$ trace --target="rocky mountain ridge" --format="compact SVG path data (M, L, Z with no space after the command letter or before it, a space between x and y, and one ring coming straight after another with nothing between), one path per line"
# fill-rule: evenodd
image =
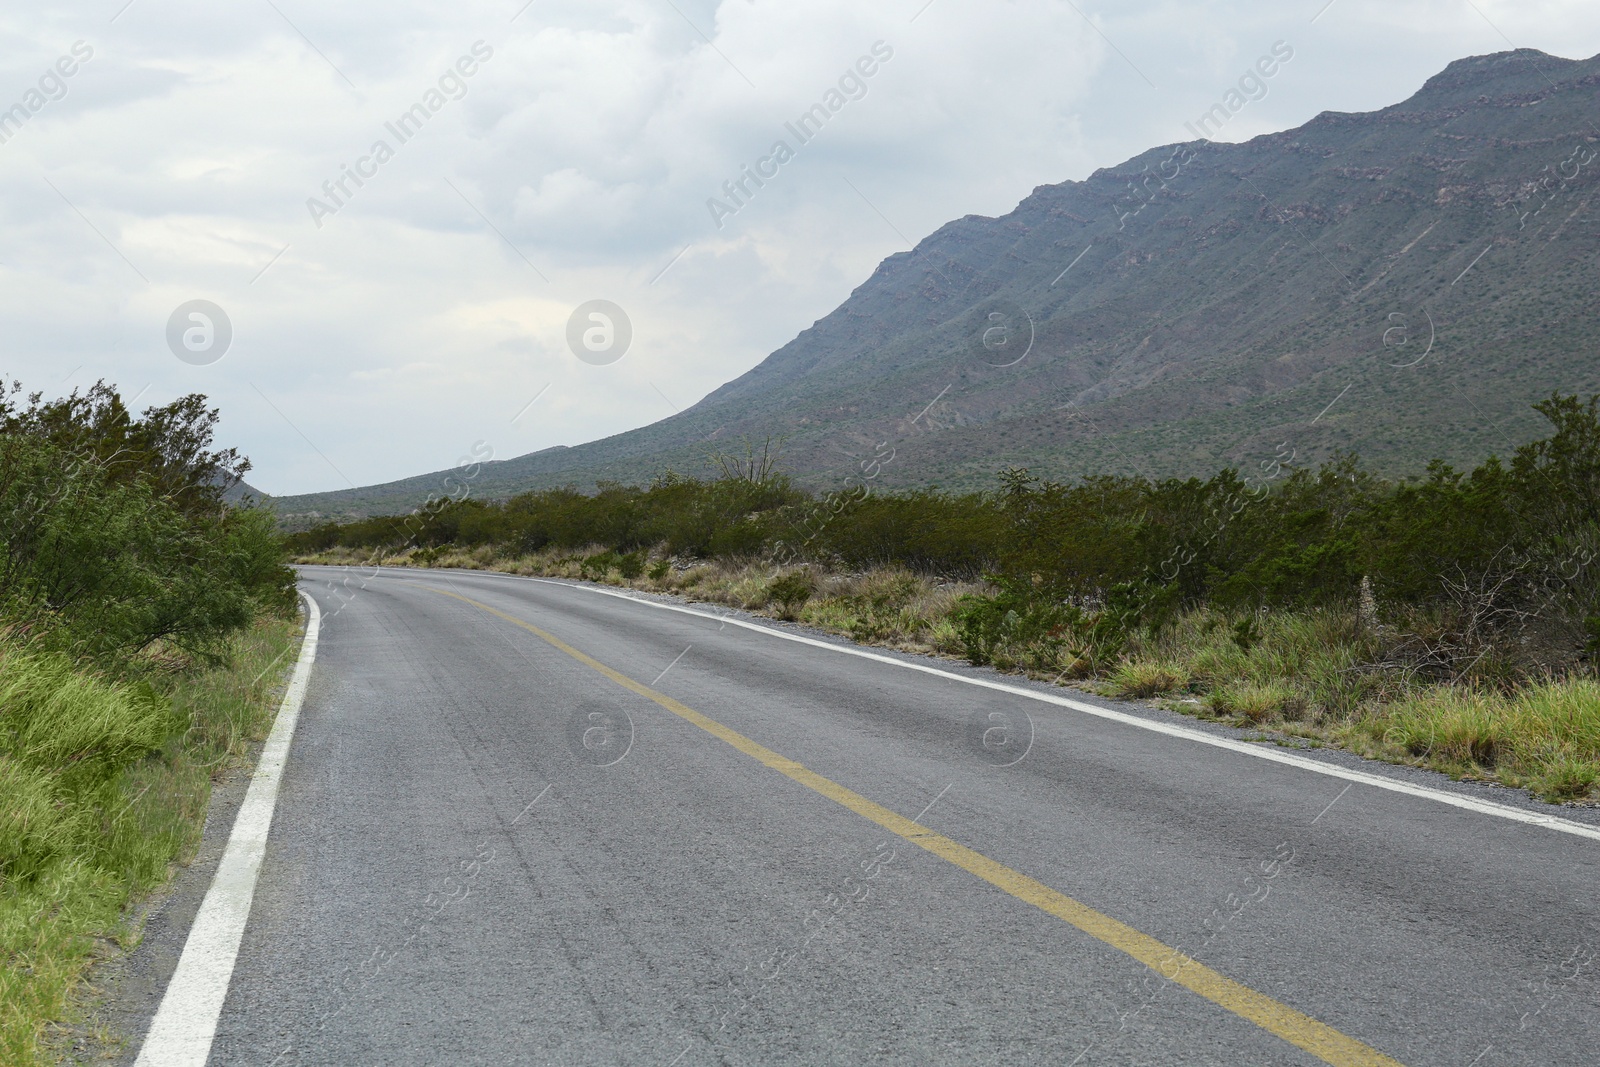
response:
M1237 144L1201 141L1161 146L1079 181L1038 187L1005 216L959 218L882 262L846 301L753 368L678 415L607 439L484 465L471 492L492 497L558 484L645 480L664 469L706 474L708 454L772 436L784 439L784 465L801 483L824 489L871 468L878 487L992 488L997 470L1018 465L1057 479L1117 471L1159 477L1314 462L1351 449L1388 474L1416 473L1435 455L1464 466L1529 439L1541 424L1528 405L1554 391L1600 393L1594 310L1600 247L1594 199L1600 162L1600 57L1577 62L1520 50L1455 61L1406 101L1369 114L1323 113L1300 127ZM279 499L287 524L409 509L439 489L446 471L364 489Z

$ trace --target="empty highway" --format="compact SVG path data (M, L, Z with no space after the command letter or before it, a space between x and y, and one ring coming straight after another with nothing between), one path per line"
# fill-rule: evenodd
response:
M1596 818L1496 791L1506 810L1476 803L1490 791L1346 756L1242 752L1233 733L1141 708L1110 717L969 681L988 681L1117 711L1116 704L943 661L866 650L698 606L683 610L586 586L462 572L385 570L363 582L344 570L303 567L301 577L321 611L319 644L208 1062L216 1065L661 1064L1361 1064L1456 1065L1594 1063L1599 1041Z

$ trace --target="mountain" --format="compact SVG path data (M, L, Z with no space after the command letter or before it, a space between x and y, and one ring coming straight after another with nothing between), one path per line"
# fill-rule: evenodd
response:
M1465 466L1537 436L1541 421L1528 405L1554 391L1600 393L1595 307L1597 291L1600 57L1574 62L1525 49L1454 61L1405 102L1368 114L1323 113L1299 128L1234 144L1199 141L1159 147L1081 181L1039 187L1002 218L970 216L945 224L910 251L889 256L841 305L755 367L676 416L610 438L485 465L471 493L489 498L559 484L644 480L666 468L705 474L708 454L774 435L784 438L783 466L811 487L836 486L874 457L877 487L989 488L999 468L1022 465L1059 480L1095 473L1208 474L1227 464L1249 472L1284 462L1313 463L1351 449L1389 475L1417 473L1434 456ZM445 471L362 489L277 499L286 524L408 509L442 488Z
M250 506L267 499L267 495L242 480L231 481L223 493L223 500L230 505L241 506Z

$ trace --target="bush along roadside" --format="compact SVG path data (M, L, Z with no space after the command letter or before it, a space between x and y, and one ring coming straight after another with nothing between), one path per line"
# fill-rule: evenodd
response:
M94 961L138 941L133 905L192 853L201 832L212 778L244 758L252 742L263 739L297 643L293 583L268 513L226 504L224 494L249 466L234 453L209 450L217 415L197 395L132 417L114 390L101 384L85 395L49 402L0 390L0 1062L18 1067L57 1061L87 994L84 977Z
M540 491L501 502L460 501L407 517L379 517L287 535L300 562L472 567L600 581L733 604L870 642L948 655L1264 730L1287 744L1340 744L1372 756L1528 788L1552 802L1594 798L1600 778L1600 707L1593 699L1600 644L1600 399L1556 395L1536 406L1549 422L1549 435L1463 474L1437 462L1420 478L1397 482L1380 479L1347 454L1311 470L1274 463L1262 471L1158 482L1110 475L1061 485L1008 469L994 493L953 496L930 490L888 495L858 494L839 508L797 489L769 463L720 462L724 477L704 482L665 473L649 486Z

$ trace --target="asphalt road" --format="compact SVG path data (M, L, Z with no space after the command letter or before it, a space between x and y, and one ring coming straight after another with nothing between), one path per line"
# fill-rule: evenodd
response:
M392 571L332 593L333 569L305 568L303 584L323 610L320 646L282 785L259 883L212 1049L210 1064L962 1064L1585 1064L1600 1061L1598 841L1353 782L987 689L573 586L457 572ZM1454 788L1442 778L1376 768L1398 778Z

